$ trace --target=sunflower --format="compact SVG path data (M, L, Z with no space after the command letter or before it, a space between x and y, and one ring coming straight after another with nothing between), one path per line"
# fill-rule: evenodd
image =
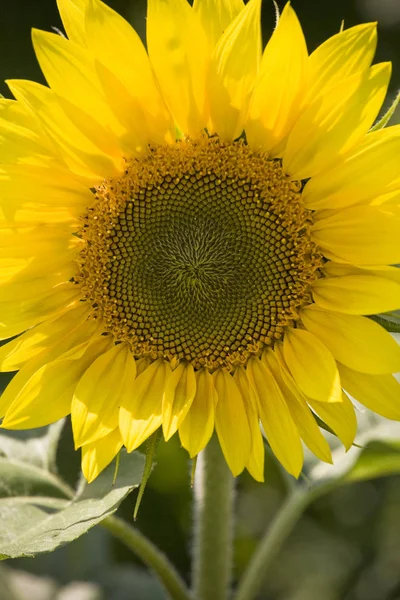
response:
M330 449L317 424L324 422L348 449L356 433L356 419L350 396L389 419L400 419L399 385L392 374L400 370L400 348L390 334L367 316L400 308L400 271L393 266L400 261L400 176L399 172L400 126L370 131L385 98L391 70L389 62L371 66L376 46L376 24L368 23L338 32L308 56L303 31L288 2L266 47L261 49L260 0L195 0L192 8L185 0L148 0L147 50L128 22L99 0L57 0L67 36L33 30L34 49L49 87L29 81L8 81L15 100L0 99L1 287L1 339L14 338L0 348L1 370L18 371L0 399L0 413L5 429L22 429L45 426L71 413L75 445L82 448L82 471L91 482L124 446L131 453L159 428L167 441L177 432L182 445L194 458L208 443L215 430L228 465L235 476L246 468L256 480L263 480L264 450L262 429L274 454L289 473L298 476L303 466L303 442L321 460L331 462Z

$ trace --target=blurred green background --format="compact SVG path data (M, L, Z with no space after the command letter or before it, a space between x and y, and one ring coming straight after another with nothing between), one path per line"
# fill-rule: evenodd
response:
M287 542L260 596L261 600L400 600L400 475L343 487L314 504L306 513ZM102 530L97 528L70 545L49 555L0 563L0 600L157 600L165 597L161 589L123 547ZM176 438L168 444L160 444L156 467L150 480L136 525L165 551L185 578L189 577L191 513L191 491L189 485L189 464ZM310 50L339 30L343 18L346 27L371 20L379 20L379 43L376 61L393 61L393 74L388 103L400 86L400 0L293 0L293 4L302 22ZM62 27L54 0L0 0L0 81L9 78L24 78L43 81L32 50L30 35L31 27L46 29ZM240 575L265 527L281 503L286 483L273 459L269 456L266 469L267 485L259 485L245 475L238 480L236 538L236 578ZM71 484L77 480L79 469L79 453L74 453L70 429L65 427L59 450L60 470ZM125 16L144 38L146 0L109 0L108 4ZM263 0L263 41L268 39L274 23L273 2ZM132 519L135 492L123 504L119 512L127 519ZM378 420L367 413L358 413L362 429L374 427ZM0 92L9 97L7 86L0 82ZM36 431L17 435L38 435ZM0 383L7 383L5 375Z

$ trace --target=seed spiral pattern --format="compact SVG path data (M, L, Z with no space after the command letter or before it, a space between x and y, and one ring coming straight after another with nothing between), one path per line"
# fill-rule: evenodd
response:
M80 257L80 282L95 314L101 317L107 330L119 341L128 341L135 356L190 361L195 368L207 367L211 370L220 367L232 368L281 338L285 327L297 319L300 307L310 302L309 285L317 276L322 260L310 238L311 214L301 203L301 183L289 179L283 172L280 162L252 152L244 142L224 143L218 137L204 137L198 140L182 140L173 145L154 147L145 158L128 161L125 173L118 179L105 181L96 191L95 202L86 215L81 234L86 243Z

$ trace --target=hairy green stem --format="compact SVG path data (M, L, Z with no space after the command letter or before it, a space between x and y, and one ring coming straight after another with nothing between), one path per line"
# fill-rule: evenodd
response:
M205 449L198 457L194 487L195 498L193 561L193 584L195 600L227 600L230 594L232 570L233 540L233 522L234 480L224 458L215 434Z
M142 534L135 528L119 517L111 516L102 521L101 525L107 529L112 535L118 539L149 567L153 570L158 578L164 586L170 597L174 600L191 600L191 595L181 578L174 567L163 553Z
M267 578L270 566L283 544L302 514L304 510L311 500L313 496L306 489L296 489L290 493L274 519L269 526L250 560L237 589L235 600L254 600L260 589L263 583Z

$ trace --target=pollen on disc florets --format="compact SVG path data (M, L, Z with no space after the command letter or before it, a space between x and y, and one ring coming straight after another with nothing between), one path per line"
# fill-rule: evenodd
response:
M280 339L286 326L298 319L298 310L309 301L309 285L317 276L322 260L310 238L311 214L301 202L301 183L289 179L284 173L279 160L269 160L266 155L253 153L244 142L225 143L217 137L204 137L197 140L186 139L169 146L154 146L145 158L127 161L125 173L116 179L106 181L96 189L95 203L87 212L81 234L86 243L80 257L80 282L87 300L117 341L128 342L135 356L190 361L195 368L207 367L211 369L245 364L248 358Z

